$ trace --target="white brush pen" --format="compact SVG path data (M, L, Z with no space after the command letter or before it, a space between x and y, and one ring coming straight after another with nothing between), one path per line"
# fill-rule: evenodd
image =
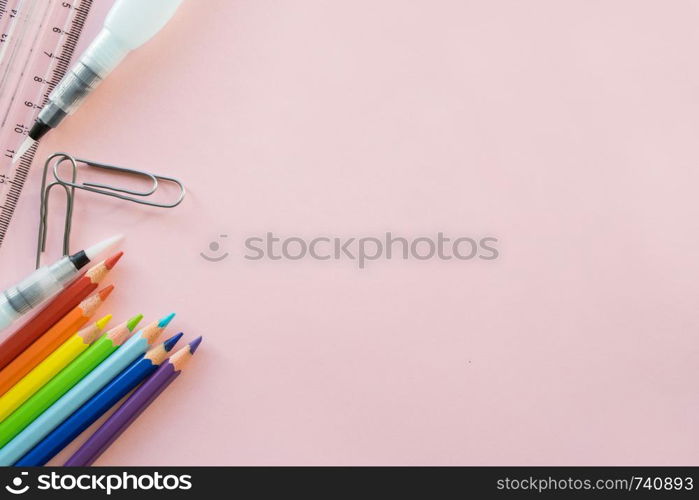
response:
M123 235L117 235L94 245L87 249L62 258L50 266L39 268L18 284L0 292L0 331L9 326L16 320L35 307L65 287L78 275L80 270L96 258L122 241Z
M129 52L141 46L161 30L174 14L183 0L117 0L105 19L103 28L77 62L58 84L49 97L48 103L43 107L27 137L14 156L13 163L17 161L30 147L50 130L55 127L67 116L73 113L85 98L124 58Z

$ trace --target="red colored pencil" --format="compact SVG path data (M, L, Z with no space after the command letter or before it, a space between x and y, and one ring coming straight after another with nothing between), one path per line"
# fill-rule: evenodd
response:
M4 368L47 331L72 310L97 288L99 284L119 260L124 252L120 252L97 264L47 303L39 312L16 331L7 337L0 345L0 371Z

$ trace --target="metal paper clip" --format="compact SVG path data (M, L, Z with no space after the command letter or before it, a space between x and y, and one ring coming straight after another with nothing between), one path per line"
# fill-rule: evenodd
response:
M161 208L174 208L182 202L186 193L183 183L178 179L133 169L76 158L66 153L58 152L48 157L44 165L40 196L40 213L39 230L37 246L36 267L39 268L41 254L45 249L48 225L49 203L49 196L52 189L57 186L62 187L67 195L66 214L64 225L63 254L68 256L69 252L73 212L75 201L75 190L78 189L112 197L138 204ZM78 164L122 174L139 176L150 181L151 185L150 189L140 191L112 185L88 182L78 183L77 178ZM160 203L149 201L145 199L155 194L161 181L169 182L175 184L179 187L179 196L173 203ZM64 162L69 162L72 169L71 180L66 180L59 175L59 167ZM49 168L53 160L53 175L56 180L47 185L47 177Z

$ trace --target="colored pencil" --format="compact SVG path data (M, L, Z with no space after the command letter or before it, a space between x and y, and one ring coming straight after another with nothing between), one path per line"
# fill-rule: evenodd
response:
M46 358L0 398L0 423L63 369L81 354L101 335L104 328L112 316L107 315L95 323L83 329L71 337Z
M49 408L24 429L0 450L0 465L12 465L21 458L68 417L142 354L146 351L172 319L175 314L170 314L159 322L152 323L141 330L132 337L110 356L75 385Z
M5 393L71 336L81 329L88 321L113 290L114 286L110 285L99 292L90 296L84 300L17 357L0 372L0 395Z
M97 264L47 303L38 313L0 343L0 370L4 368L47 331L92 293L109 272L116 264L124 253L120 252Z
M113 328L94 343L81 355L44 386L5 420L0 425L0 447L5 445L24 429L28 426L46 410L115 351L130 337L132 332L143 316L138 315Z
M186 364L195 352L202 339L199 337L171 356L169 360L163 363L152 376L143 383L80 448L64 465L69 466L87 466L92 464L181 373Z
M183 334L179 333L163 343L153 348L122 372L53 431L20 460L15 464L19 466L43 466L115 404L155 371L167 358L169 353Z

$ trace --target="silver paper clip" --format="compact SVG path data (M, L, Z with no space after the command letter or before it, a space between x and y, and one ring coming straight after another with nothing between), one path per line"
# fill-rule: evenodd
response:
M58 152L48 157L44 165L40 196L40 216L36 260L36 267L39 268L41 254L45 249L48 225L49 203L49 196L52 189L57 186L62 187L67 195L66 214L64 225L63 254L69 255L70 238L75 200L75 190L78 189L112 197L138 204L161 208L174 208L182 202L186 194L185 185L178 179L133 169L76 158L66 153ZM141 191L105 184L88 182L78 183L77 178L78 164L97 169L135 176L139 176L150 181L151 185L150 189ZM173 203L160 203L146 200L158 191L160 181L171 182L179 187L179 195ZM71 180L66 180L59 175L59 167L64 162L69 162L72 170ZM54 181L47 185L47 177L52 161Z

